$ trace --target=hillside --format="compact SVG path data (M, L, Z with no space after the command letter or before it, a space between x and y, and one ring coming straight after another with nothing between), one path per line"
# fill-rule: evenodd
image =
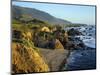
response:
M45 62L44 60L40 55L35 47L33 46L34 47L33 49L30 45L28 46L23 43L15 42L13 42L12 45L12 67L13 65L12 69L12 73L24 73L39 72L48 72L49 71L49 67L48 66ZM28 44L27 41L26 43Z
M17 6L12 6L12 13L13 19L18 18L26 20L30 20L34 18L39 20L47 22L51 24L71 24L71 22L69 22L69 21L58 18L55 17L43 11L38 10L34 8L21 7Z
M95 69L96 67L96 43L95 38L96 38L95 34L96 34L95 26L92 26L84 24L76 23L72 23L66 20L61 19L54 16L49 13L33 8L26 7L22 7L13 5L12 8L12 17L11 30L12 34L11 45L12 52L11 53L12 57L11 64L11 72L12 74L16 74L37 73L52 72L65 71L80 70ZM59 12L60 14L61 10L59 10ZM56 10L55 13L58 13Z
M62 44L58 39L55 38L53 38L58 36L54 35L55 34L57 33L55 32L53 35L52 31L51 33L52 27L50 31L50 28L49 24L46 23L38 20L33 20L34 23L33 24L29 23L26 25L23 23L19 21L15 20L13 20L12 25L12 72L13 74L26 73L43 72L49 72L62 70L62 68L64 65L62 62L66 59L69 54L69 51L64 49L63 45ZM49 29L49 31L48 32L44 31L47 29L45 29L41 31L41 29L45 28Z

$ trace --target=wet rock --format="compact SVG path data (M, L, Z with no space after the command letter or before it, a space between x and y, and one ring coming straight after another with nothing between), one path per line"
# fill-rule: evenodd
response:
M69 30L68 29L68 34L69 36L73 36L82 35L82 33L77 30L73 28Z
M72 36L68 38L70 39L69 40L66 44L65 49L72 50L82 50L86 48L86 47L82 40L80 40L80 37L76 37Z

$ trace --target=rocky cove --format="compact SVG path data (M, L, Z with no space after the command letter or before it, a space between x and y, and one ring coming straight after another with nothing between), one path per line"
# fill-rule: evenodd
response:
M66 58L66 63L63 69L64 70L72 71L73 70L83 70L92 69L96 69L96 38L95 40L96 36L95 30L96 32L95 27L96 26L90 26L92 25L88 26L82 27L84 26L80 27L78 27L74 28L76 27L72 28L74 27L69 28L65 28L66 31L72 30L76 30L80 32L82 34L80 35L76 35L70 38L73 38L73 40L77 46L79 45L82 47L77 47L72 50L74 51L71 51L69 56L67 60Z
M36 73L55 72L61 71L65 71L84 70L95 69L96 67L96 27L94 24L96 23L95 20L96 17L95 16L96 6L88 7L90 6L82 6L78 5L76 6L68 4L64 5L48 4L48 2L45 6L45 3L25 2L20 2L12 1L12 19L11 23L12 23L11 27L12 35L11 33L12 38L11 43L11 56L12 60L11 65L12 66L11 70L13 74L17 74ZM89 24L93 24L94 25L87 25ZM32 7L30 7L31 5L32 3ZM19 4L22 3L24 4Z
M94 69L96 68L96 50L95 41L95 37L94 32L95 34L94 26L80 27L68 27L64 29L59 26L57 27L52 29L52 32L48 27L38 28L32 28L33 31L23 31L25 32L18 30L13 29L13 44L12 42L13 58L15 60L12 60L13 66L14 66L13 71L15 73L23 73L40 72L49 72L62 71L77 70ZM19 65L24 64L21 66Z

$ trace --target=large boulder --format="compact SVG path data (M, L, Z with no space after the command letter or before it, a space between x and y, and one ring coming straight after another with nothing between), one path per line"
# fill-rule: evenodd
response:
M74 50L75 46L75 43L71 42L73 41L68 41L65 46L65 49L70 50Z
M60 41L57 39L56 38L55 45L55 49L60 49L64 50L64 48Z
M50 39L46 45L46 48L53 49L55 48L55 40L53 38L51 41Z

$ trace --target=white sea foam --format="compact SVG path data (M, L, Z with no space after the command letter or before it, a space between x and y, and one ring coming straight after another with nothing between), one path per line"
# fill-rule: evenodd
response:
M68 30L73 28L77 30L83 34L84 35L76 36L74 37L79 37L84 43L85 45L91 48L95 48L95 43L96 45L95 40L95 33L96 35L95 30L95 26L87 26L83 27L84 26L80 27L73 27L65 28L66 31L68 31Z

